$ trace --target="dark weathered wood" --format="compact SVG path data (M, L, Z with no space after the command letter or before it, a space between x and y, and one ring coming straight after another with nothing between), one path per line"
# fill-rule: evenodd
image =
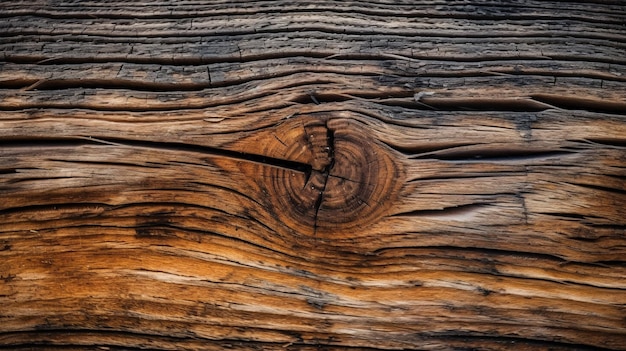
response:
M626 6L621 2L467 1L284 2L154 1L135 2L61 1L50 6L39 1L10 1L0 5L0 349L27 349L290 350L474 349L495 350L626 349Z

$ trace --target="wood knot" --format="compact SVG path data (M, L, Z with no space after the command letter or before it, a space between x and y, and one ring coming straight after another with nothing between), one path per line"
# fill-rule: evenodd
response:
M264 188L266 204L272 215L282 223L302 234L322 237L336 235L347 230L370 224L382 216L397 196L402 181L400 176L403 172L400 163L396 162L387 147L375 141L364 124L355 120L328 116L314 116L310 115L291 119L281 124L268 135L258 136L261 154L284 159L299 167L263 167L259 185Z

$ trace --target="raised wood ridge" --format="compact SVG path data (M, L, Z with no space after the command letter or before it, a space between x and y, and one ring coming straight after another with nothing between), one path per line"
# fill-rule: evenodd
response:
M22 1L0 3L0 332L0 349L238 350L626 350L626 5L621 1L239 1Z

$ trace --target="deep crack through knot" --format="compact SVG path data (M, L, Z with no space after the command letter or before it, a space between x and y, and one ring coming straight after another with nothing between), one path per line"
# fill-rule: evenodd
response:
M316 200L315 205L314 230L314 234L318 233L317 232L319 211L323 201L330 174L335 164L335 155L334 130L330 128L327 121L325 126L326 128L326 149L328 156L329 162L324 167L321 171L324 177L323 185L319 192L319 196Z

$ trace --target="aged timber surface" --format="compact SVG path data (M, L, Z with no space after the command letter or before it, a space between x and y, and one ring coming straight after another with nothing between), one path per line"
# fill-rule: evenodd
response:
M403 350L626 350L626 5L621 1L206 1L22 1L1 2L0 10L0 349L104 350Z

